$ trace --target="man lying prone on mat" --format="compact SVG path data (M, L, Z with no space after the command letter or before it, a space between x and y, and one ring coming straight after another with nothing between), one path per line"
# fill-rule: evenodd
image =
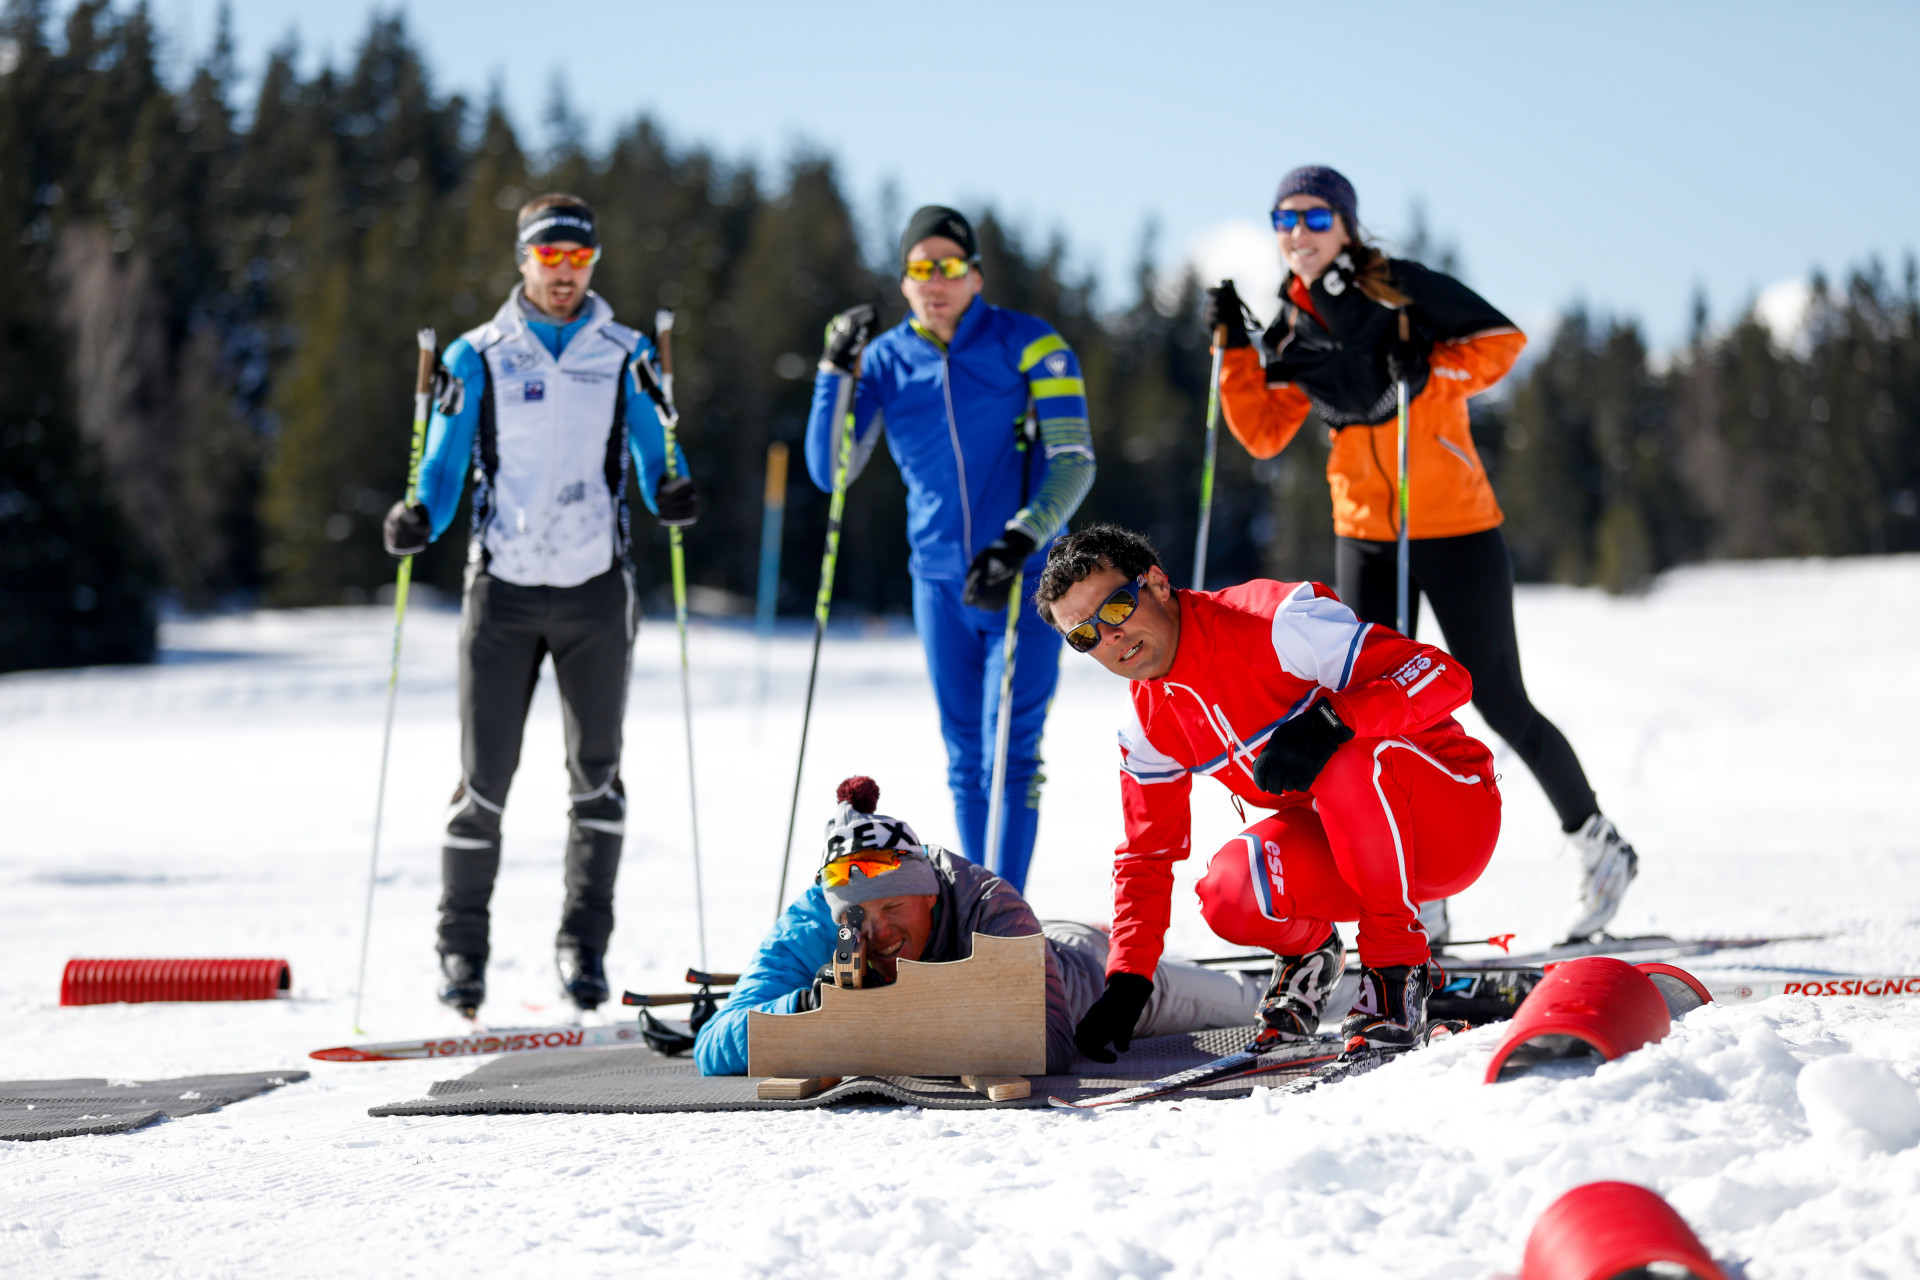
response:
M869 778L855 777L839 785L839 806L827 826L825 860L814 884L785 910L734 987L732 995L700 1030L693 1053L703 1075L736 1075L748 1072L748 1012L795 1013L817 1008L822 985L830 985L837 924L851 907L860 906L868 985L891 984L901 959L950 963L970 956L972 934L1012 937L1046 934L1047 1069L1050 1074L1067 1074L1076 1059L1074 1028L1104 989L1109 943L1105 930L1069 921L1040 921L1013 885L957 854L936 846L923 846L907 823L876 813L880 788ZM1253 1024L1264 989L1261 980L1163 959L1154 977L1152 994L1132 1033L1149 1036Z

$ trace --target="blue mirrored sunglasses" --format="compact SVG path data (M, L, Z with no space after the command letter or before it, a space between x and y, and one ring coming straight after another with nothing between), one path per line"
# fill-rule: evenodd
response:
M1302 210L1276 209L1272 211L1271 218L1274 229L1281 232L1292 231L1304 221L1308 230L1315 232L1326 232L1333 228L1334 211L1326 207L1316 207Z

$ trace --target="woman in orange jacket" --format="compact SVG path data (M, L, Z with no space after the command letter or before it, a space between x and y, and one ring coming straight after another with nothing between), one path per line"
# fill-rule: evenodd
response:
M1220 397L1230 431L1255 457L1271 457L1287 446L1313 411L1329 430L1338 594L1363 620L1388 627L1395 623L1397 584L1397 382L1404 377L1409 395L1410 632L1416 630L1423 593L1456 655L1472 675L1474 705L1531 769L1555 807L1581 865L1579 900L1567 936L1589 937L1609 922L1637 868L1637 854L1602 813L1570 743L1531 703L1524 689L1514 627L1512 564L1500 528L1503 517L1470 435L1467 399L1505 376L1527 341L1511 321L1458 281L1413 262L1388 258L1361 233L1354 188L1337 170L1305 165L1283 178L1271 216L1287 268L1280 315L1255 344L1231 281L1209 291L1205 324L1226 329Z

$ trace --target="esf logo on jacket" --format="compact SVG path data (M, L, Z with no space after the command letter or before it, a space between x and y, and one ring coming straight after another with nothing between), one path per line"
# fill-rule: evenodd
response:
M555 358L526 325L516 290L495 317L464 337L487 368L487 396L475 445L477 475L474 556L484 556L490 575L515 585L576 586L606 571L623 544L628 466L623 373L640 340L637 332L614 321L610 305L591 294L586 322Z

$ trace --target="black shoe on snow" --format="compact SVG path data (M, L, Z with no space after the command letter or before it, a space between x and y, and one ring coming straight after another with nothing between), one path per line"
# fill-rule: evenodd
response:
M1345 969L1345 949L1337 929L1331 929L1328 937L1315 949L1300 956L1276 955L1271 980L1258 1012L1262 1026L1255 1043L1261 1045L1297 1042L1313 1038L1317 1033L1324 1010Z
M1427 1029L1427 1002L1430 989L1428 965L1363 968L1358 999L1342 1024L1342 1035L1349 1051L1364 1048L1407 1049L1421 1044Z
M595 1010L610 997L610 989L601 955L574 945L563 945L556 950L556 962L564 994L581 1010Z
M466 1017L473 1018L486 996L486 957L459 953L444 953L439 957L445 981L438 992L438 999L444 1004L456 1010Z

